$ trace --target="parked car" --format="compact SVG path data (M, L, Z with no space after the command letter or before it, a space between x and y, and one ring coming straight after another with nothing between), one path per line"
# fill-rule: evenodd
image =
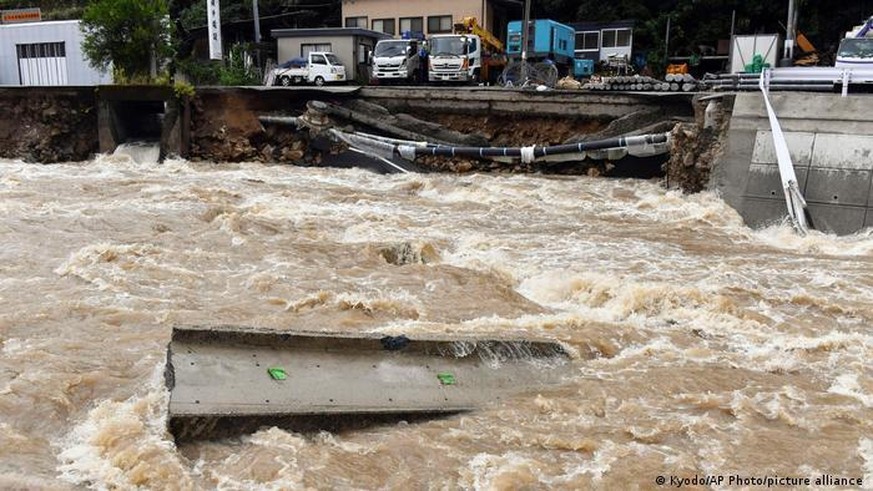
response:
M343 83L347 80L344 66L335 54L330 52L310 52L307 57L293 58L278 66L274 70L273 80L276 85L288 86L297 84L310 83L321 86L327 83Z

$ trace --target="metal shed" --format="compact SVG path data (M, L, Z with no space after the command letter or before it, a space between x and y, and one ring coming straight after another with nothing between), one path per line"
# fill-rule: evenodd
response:
M111 83L111 74L100 72L91 67L82 52L81 45L83 39L78 20L65 20L4 25L0 26L0 85L26 85L47 86L70 85L94 85Z
M271 32L273 37L277 39L278 49L278 61L282 62L291 58L305 56L311 51L331 51L338 57L345 67L350 81L366 82L369 77L367 62L368 53L372 51L377 41L383 39L391 39L391 35L362 28L305 28L303 29L278 29Z

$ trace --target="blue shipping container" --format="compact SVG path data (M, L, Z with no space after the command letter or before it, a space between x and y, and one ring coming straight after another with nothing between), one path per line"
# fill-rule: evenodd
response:
M527 53L528 59L536 60L551 59L558 63L572 65L575 47L575 31L572 27L550 20L531 20L530 25L530 33ZM511 57L521 56L522 34L521 26L523 21L513 21L508 24L507 43L507 54Z

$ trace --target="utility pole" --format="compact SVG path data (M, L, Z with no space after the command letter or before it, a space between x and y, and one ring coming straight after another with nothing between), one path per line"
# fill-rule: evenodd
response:
M259 19L258 0L252 0L252 5L254 24L254 37L255 43L261 43L261 36Z
M797 10L799 1L795 0L789 0L788 9L786 28L786 37L784 45L784 50L783 59L780 64L783 66L791 66L793 60L797 19Z
M665 66L669 64L669 45L670 39L671 23L672 15L668 14L667 18L665 38L665 56L664 60Z
M258 0L252 0L252 5L254 25L254 38L255 44L256 62L259 71L261 67L260 47L261 37L259 18Z
M531 0L525 0L524 13L522 25L522 31L521 64L521 75L522 83L526 82L528 77L527 54L529 39L529 31Z

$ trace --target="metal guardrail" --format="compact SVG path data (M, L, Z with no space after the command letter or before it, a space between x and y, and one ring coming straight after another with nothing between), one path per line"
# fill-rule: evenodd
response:
M775 111L769 99L769 92L767 85L771 75L768 70L761 73L759 80L759 88L762 93L768 115L774 147L777 158L779 172L783 187L788 214L795 229L800 235L806 235L809 228L806 218L806 202L799 189L798 182L788 146Z
M834 91L839 86L844 97L848 94L849 86L853 84L873 84L873 66L869 67L789 67L765 69L763 73L765 84L768 90ZM705 83L714 89L727 90L759 90L759 85L762 74L756 73L740 73L734 74L720 75L705 79Z

